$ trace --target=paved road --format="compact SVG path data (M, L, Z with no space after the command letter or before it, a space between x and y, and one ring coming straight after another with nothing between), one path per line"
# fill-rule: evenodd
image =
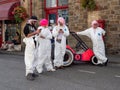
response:
M0 90L120 90L120 66L114 65L110 63L107 67L103 67L93 66L87 63L81 63L73 64L72 66L68 67L63 70L58 70L55 72L45 72L40 75L35 81L28 81L24 76L25 72L24 65L23 56L13 55L8 55L0 54Z

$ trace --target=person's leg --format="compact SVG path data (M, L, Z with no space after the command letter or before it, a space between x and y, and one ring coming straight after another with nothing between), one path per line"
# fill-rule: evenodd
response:
M26 46L25 53L25 59L26 73L26 78L30 80L34 80L34 79L33 75L32 77L34 69L33 66L34 59L34 55L32 50Z
M55 55L54 62L54 67L60 67L61 65L61 61L62 57L60 45L56 43L55 46L55 53L54 51Z
M55 69L53 67L50 56L47 56L46 60L45 61L45 66L48 72L49 71L55 71Z
M34 53L35 47L33 41L33 39L31 38L25 38L24 40L23 38L23 43L24 41L26 45L25 50L25 54L24 58L26 70L26 78L29 80L34 80L35 78L33 76L34 69L33 65L34 61Z
M36 68L38 72L38 73L42 73L43 69L43 66L45 62L46 58L46 56L39 52L38 55L39 53L37 64Z

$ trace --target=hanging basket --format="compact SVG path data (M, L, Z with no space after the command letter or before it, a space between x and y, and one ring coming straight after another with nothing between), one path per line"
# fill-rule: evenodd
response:
M14 19L15 19L17 23L20 23L24 21L28 16L28 15L25 8L21 6L19 6L15 8L14 9L12 13L14 15Z

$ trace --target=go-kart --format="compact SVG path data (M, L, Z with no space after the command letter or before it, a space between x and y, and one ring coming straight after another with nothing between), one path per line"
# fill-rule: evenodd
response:
M97 59L94 54L92 50L92 49L89 48L82 40L75 32L70 32L71 36L75 38L74 39L78 40L77 41L77 43L75 47L76 50L73 49L73 47L72 49L70 45L66 45L66 52L64 58L64 66L68 66L72 64L74 60L75 61L77 61L90 62L94 65L97 65L98 64L97 61L98 63Z

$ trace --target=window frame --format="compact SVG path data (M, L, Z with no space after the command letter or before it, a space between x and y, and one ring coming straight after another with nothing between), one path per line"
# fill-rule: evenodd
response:
M44 5L45 17L47 19L49 19L49 14L56 14L56 18L57 17L55 22L57 22L58 14L58 10L67 9L68 9L68 5L62 6L58 6L58 2L60 1L56 0L57 6L55 7L46 7L46 0L44 0Z
M46 10L59 9L64 9L68 8L68 5L62 6L58 6L58 0L56 0L57 5L56 3L57 6L55 7L46 7L46 0L44 0L44 9Z

